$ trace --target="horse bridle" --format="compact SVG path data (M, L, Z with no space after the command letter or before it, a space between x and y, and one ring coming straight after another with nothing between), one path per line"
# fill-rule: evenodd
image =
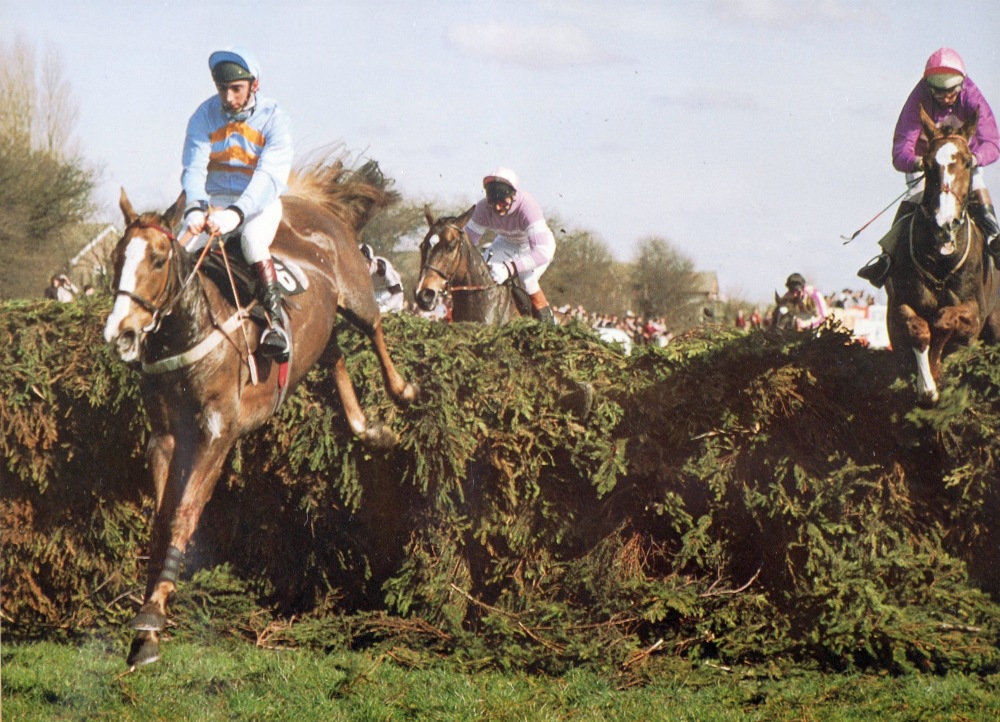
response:
M185 281L176 293L170 293L171 282L177 274L168 271L162 287L151 300L129 291L121 289L116 289L115 296L125 296L147 311L152 315L150 323L142 329L143 333L156 333L164 317L169 315L182 295L184 290L195 274L193 272ZM179 244L174 234L168 229L157 223L140 223L136 222L126 227L126 233L133 228L139 230L146 229L153 230L163 234L171 243L167 264L172 268L179 260L179 255L176 248ZM161 303L157 303L166 295L168 297Z
M938 190L938 194L946 193L952 196L958 201L959 211L957 222L966 225L965 248L959 260L944 277L938 277L922 265L916 255L913 243L915 216L911 217L909 231L909 248L911 261L920 274L929 285L940 291L946 286L948 282L964 265L968 259L971 249L971 225L967 219L969 199L972 194L972 179L971 172L968 181L968 188L963 199L950 183L942 184ZM942 141L959 140L968 147L968 142L964 137L957 135L948 135L934 139L932 147L938 147ZM922 202L919 207L924 219L931 220L932 214L929 208ZM925 197L929 197L928 188L924 188ZM935 223L935 233L941 230Z
M464 229L452 224L446 224L445 227L450 229L459 234L459 240L456 244L456 249L454 253L454 262L450 271L445 272L433 265L425 262L422 266L422 271L432 271L438 275L443 279L445 287L445 292L455 293L456 292L470 292L487 290L493 286L471 285L453 286L451 282L454 275L457 270L462 259L462 248L461 237L465 233Z
M970 184L963 199L950 183L942 184L939 189L939 193L946 193L954 197L959 203L960 211L958 217L959 222L965 220L970 197L972 193L971 185L972 183L972 174L970 173L968 184ZM928 154L930 154L930 148L938 147L942 142L949 141L961 141L968 149L968 141L963 136L951 134L934 139L933 143L928 147ZM930 217L927 209L921 203L920 207L925 217ZM925 186L924 192L926 195L927 189Z

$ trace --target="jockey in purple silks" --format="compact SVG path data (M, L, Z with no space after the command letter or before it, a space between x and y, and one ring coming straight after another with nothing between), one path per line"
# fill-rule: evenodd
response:
M289 342L282 324L281 289L269 249L282 218L281 196L287 188L293 157L290 120L276 102L258 94L260 66L253 54L242 48L234 47L211 53L208 64L218 93L200 105L189 120L183 151L182 185L186 195L185 225L197 239L187 245L192 251L205 245L209 233L224 235L240 230L243 256L256 270L260 300L270 318L270 325L261 338L261 352L282 361L287 359Z
M921 106L939 126L957 128L974 115L978 114L977 129L969 144L975 163L972 176L972 191L968 210L983 234L994 262L1000 268L1000 228L981 169L997 160L1000 155L1000 134L991 108L976 85L966 73L964 62L957 52L949 48L940 48L928 58L922 78L912 90L902 109L895 128L892 152L894 168L905 174L908 191L905 199L901 201L891 229L878 243L884 250L857 273L879 289L884 284L890 267L893 252L904 227L899 221L916 211L922 197L922 157L927 141L922 132L920 113Z
M534 197L520 188L517 176L511 169L498 168L482 180L487 197L477 203L472 217L465 229L471 241L476 245L488 229L497 234L486 257L492 278L499 285L514 277L520 277L531 299L533 317L543 322L555 323L554 315L540 286L539 279L548 267L554 255L556 243L554 236L546 222L541 207Z

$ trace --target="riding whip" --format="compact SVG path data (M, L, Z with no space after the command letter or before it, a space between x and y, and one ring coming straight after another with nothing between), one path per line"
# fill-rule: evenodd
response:
M880 211L850 236L842 235L840 237L845 240L844 245L852 241L870 225L905 196L909 193L912 187L923 178L923 173L913 178L913 179L908 185L907 189L893 200L893 201Z

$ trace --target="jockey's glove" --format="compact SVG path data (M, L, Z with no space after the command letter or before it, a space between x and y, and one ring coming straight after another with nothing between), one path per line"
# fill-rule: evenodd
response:
M195 208L188 211L185 216L186 227L189 232L196 236L202 233L206 220L206 215L201 209Z
M235 209L231 207L230 208L214 210L210 213L207 220L210 227L214 226L214 230L221 235L228 234L237 228L243 220L241 214Z
M489 264L490 275L496 284L501 285L516 274L511 262L495 262Z

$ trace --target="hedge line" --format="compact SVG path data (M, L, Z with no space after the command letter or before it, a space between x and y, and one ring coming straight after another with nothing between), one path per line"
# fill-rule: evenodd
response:
M340 337L363 405L395 429L401 441L390 453L371 453L350 438L328 373L316 368L271 423L235 449L187 556L176 608L177 634L209 628L268 644L355 645L383 641L464 661L555 672L582 663L629 675L649 674L664 659L713 659L726 663L792 660L838 668L994 671L998 668L1000 505L997 488L1000 420L1000 357L995 349L966 349L950 359L941 403L932 411L912 408L912 392L889 353L862 348L837 329L783 339L709 329L627 359L579 326L547 327L524 321L499 329L394 316L385 320L391 351L403 374L420 384L422 398L408 410L395 409L382 388L376 360L361 337L346 327ZM139 597L152 503L143 453L147 430L134 372L113 358L100 335L109 306L102 300L80 304L14 303L0 306L0 482L4 620L12 638L91 633L120 634ZM580 405L582 383L594 389L588 412Z

